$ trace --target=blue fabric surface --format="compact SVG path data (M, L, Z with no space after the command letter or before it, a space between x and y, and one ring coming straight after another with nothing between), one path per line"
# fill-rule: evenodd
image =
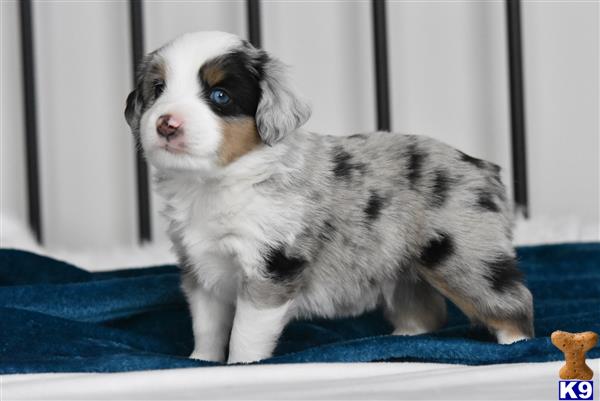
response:
M184 299L180 291L178 269L173 266L91 273L60 261L17 250L0 250L0 373L55 372L105 372L207 366L215 364L187 359L193 345L190 320ZM498 345L485 329L471 326L463 314L450 305L448 325L436 333L412 337L389 336L391 329L379 310L356 318L330 320L294 321L287 326L273 357L261 363L404 361L422 361L477 365L484 364L562 360L562 353L550 343L549 334L556 329L574 332L589 330L600 332L600 243L523 247L518 250L520 264L534 297L536 338L510 345ZM600 349L596 347L588 353L589 357L600 357Z

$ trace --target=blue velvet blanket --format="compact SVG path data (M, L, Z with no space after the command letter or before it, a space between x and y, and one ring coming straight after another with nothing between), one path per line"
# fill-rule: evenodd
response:
M190 318L179 285L178 271L175 265L97 273L91 273L63 262L18 250L0 250L0 373L55 372L106 372L208 366L215 364L187 359L193 346ZM441 330L431 334L412 337L390 336L391 328L378 310L356 318L329 320L294 321L287 326L273 357L260 363L400 361L420 361L477 365L486 364L561 360L564 356L549 341L549 334L556 329L574 332L590 330L600 332L600 243L537 246L518 248L519 262L534 297L536 338L509 345L498 345L485 329L472 326L461 312L450 305L448 324ZM600 358L600 348L596 347L588 353L589 357Z

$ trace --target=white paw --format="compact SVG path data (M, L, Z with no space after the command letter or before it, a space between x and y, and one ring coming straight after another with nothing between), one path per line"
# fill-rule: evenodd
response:
M520 341L529 339L529 337L522 334L517 334L507 333L502 331L498 331L497 334L497 340L499 344L501 344L505 345L514 343Z
M396 327L392 334L395 335L413 336L427 333L432 331L431 329L427 328L424 324L407 322L403 322L402 327Z
M266 359L272 356L272 349L274 348L274 344L264 348L248 346L243 348L237 347L230 347L229 357L227 362L228 364L243 363L249 363L256 362L261 360Z
M269 355L265 356L251 355L230 355L227 362L229 364L245 363L249 363L256 362L269 357Z
M196 351L195 351L188 357L191 359L199 360L203 361L220 362L224 362L224 356L219 354L206 352Z
M405 336L413 336L427 333L428 331L424 329L407 329L404 328L400 329L395 329L392 334L392 335Z

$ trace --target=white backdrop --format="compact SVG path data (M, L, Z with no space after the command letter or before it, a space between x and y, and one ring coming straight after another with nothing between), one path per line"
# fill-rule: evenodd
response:
M46 241L50 248L78 249L133 245L137 239L133 143L122 115L125 98L131 87L131 61L127 1L74 1L34 0L43 214ZM504 10L503 1L393 1L388 1L388 26L393 124L394 131L424 134L443 140L475 156L486 158L506 167L504 180L510 186L508 92ZM599 225L599 5L597 1L523 1L523 29L531 212L533 216L562 217L571 215L589 224ZM308 129L335 134L371 131L375 125L370 1L275 1L263 0L263 47L292 66L297 85L314 106ZM1 162L0 213L27 220L18 2L13 0L1 0ZM245 1L145 1L146 47L151 50L184 31L219 29L246 36ZM155 237L165 240L158 215L154 216Z

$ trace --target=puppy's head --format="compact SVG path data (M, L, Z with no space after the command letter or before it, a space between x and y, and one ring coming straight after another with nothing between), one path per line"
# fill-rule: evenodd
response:
M233 35L220 32L200 32L182 36L145 57L138 70L135 90L128 94L125 117L149 161L158 169L193 170L211 170L225 166L264 144L271 146L302 125L310 115L309 107L297 97L285 79L284 68L280 62Z

